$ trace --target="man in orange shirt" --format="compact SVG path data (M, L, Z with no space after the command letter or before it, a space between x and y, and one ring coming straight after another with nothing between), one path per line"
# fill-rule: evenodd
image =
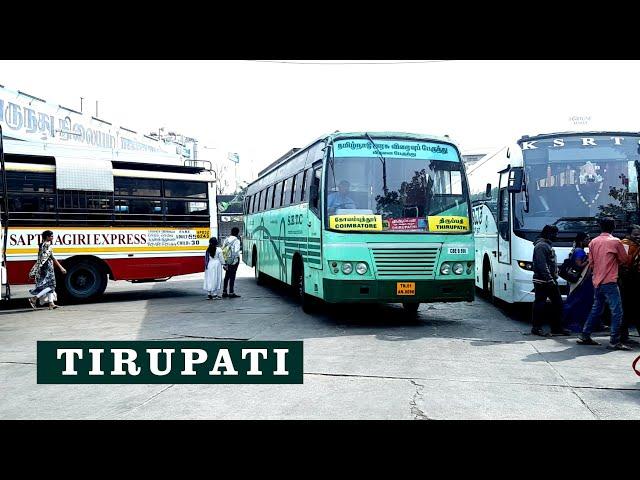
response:
M612 235L615 228L615 220L607 217L600 220L601 234L589 243L589 264L593 271L592 279L595 290L593 307L584 325L582 333L577 341L578 344L589 345L599 345L591 337L594 324L599 321L603 313L605 303L609 305L612 315L609 348L619 350L630 350L630 348L622 343L620 337L623 314L620 292L617 282L619 265L629 263L629 258L621 241Z
M629 326L634 324L640 336L640 237L640 226L636 225L632 225L628 236L622 240L623 245L627 246L630 259L629 263L620 267L620 273L619 284L621 293L623 310L624 314L621 330L621 342L628 344L638 344L639 342L629 339Z

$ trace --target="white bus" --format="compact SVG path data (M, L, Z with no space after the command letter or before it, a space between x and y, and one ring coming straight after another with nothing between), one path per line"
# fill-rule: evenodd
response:
M204 252L211 236L217 236L217 227L215 177L209 162L186 160L161 153L123 152L12 140L5 140L0 182L2 231L0 242L2 258L2 299L10 298L10 286L32 283L27 275L37 256L41 234L45 229L54 231L54 252L68 272L58 280L57 290L64 298L77 301L94 299L101 295L107 286L108 280L155 281L202 271Z
M532 264L533 244L546 224L555 225L559 230L558 240L555 244L558 264L562 263L569 253L576 233L583 231L593 236L599 234L598 217L609 216L616 218L616 236L622 237L631 223L639 224L638 181L640 166L640 132L565 132L523 137L515 143L507 145L479 160L467 172L471 195L475 241L475 284L492 299L497 298L509 303L533 302ZM567 283L560 279L559 284L563 295L568 293Z

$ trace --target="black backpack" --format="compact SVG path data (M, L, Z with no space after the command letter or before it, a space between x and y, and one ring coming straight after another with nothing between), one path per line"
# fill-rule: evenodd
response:
M567 258L559 268L558 275L569 283L577 283L581 277L582 271L584 267L578 267L573 260L573 256L574 250L572 250Z

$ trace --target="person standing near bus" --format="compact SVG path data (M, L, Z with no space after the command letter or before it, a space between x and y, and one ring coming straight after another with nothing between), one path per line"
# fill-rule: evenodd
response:
M239 233L238 227L233 227L231 231L231 235L226 238L223 243L223 252L226 248L227 252L228 252L225 259L225 274L222 297L227 298L236 298L241 297L234 292L234 287L237 270L239 265L241 246L240 241L238 237Z
M66 271L54 256L52 245L54 236L52 231L47 230L42 233L42 240L39 246L38 257L36 262L30 271L29 276L35 278L35 288L28 291L33 295L28 300L32 308L36 309L38 300L41 304L48 303L50 310L60 307L54 303L57 299L57 295L55 291L56 285L56 281L54 265L60 270L62 274L66 274Z
M631 350L621 342L621 327L623 319L623 312L620 293L617 282L619 266L629 263L629 258L621 241L612 235L615 228L615 222L613 218L605 217L600 220L601 234L589 243L589 263L593 271L593 283L595 290L593 306L579 339L577 343L583 345L599 345L590 337L595 323L600 320L604 310L605 303L609 305L612 316L611 320L610 343L608 348L619 350Z
M564 316L563 323L573 331L581 332L592 307L594 295L594 289L592 281L592 273L588 263L588 256L585 250L589 246L590 239L587 233L583 232L579 232L574 241L574 247L569 256L574 269L581 271L579 279L574 283L568 281L570 288L564 307Z
M221 249L218 246L217 238L214 237L210 239L208 247L205 254L205 273L203 289L208 292L208 299L210 300L223 298L220 295L222 288L222 276L224 260Z
M629 326L634 324L639 336L640 334L640 298L638 294L640 291L640 225L631 225L629 233L622 242L630 258L628 263L620 266L619 277L619 283L622 300L623 316L623 320L621 330L621 342L627 344L638 344L638 342L629 338Z
M550 322L552 335L570 335L570 331L562 328L562 322L563 304L557 281L558 275L558 269L555 251L552 244L557 239L558 229L555 225L545 225L538 240L534 243L533 260L533 278L535 297L533 308L533 325L531 334L541 336L548 336L542 329L545 307L547 298L551 301L552 311Z

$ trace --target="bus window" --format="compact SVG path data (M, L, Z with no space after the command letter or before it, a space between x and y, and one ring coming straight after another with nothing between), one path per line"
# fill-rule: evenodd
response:
M295 175L291 177L291 191L289 201L290 204L292 204L296 202L295 194L296 184L296 177Z
M310 185L309 192L310 207L318 212L319 210L320 189L322 172L322 167L318 167L313 170L313 174L312 181ZM310 194L313 190L314 195Z
M162 181L158 179L136 178L122 177L114 177L114 195L119 196L161 197L161 185ZM178 196L176 195L168 195L171 196Z
M256 210L258 211L258 212L262 210L261 206L262 202L263 194L265 192L261 191L260 191L258 195L257 206Z
M280 182L276 184L274 196L274 208L278 208L282 206L281 202L282 198L283 182Z
M209 225L209 212L207 202L201 201L165 200L166 220L166 224L179 226L184 224L195 225Z
M54 189L55 175L52 173L40 173L20 172L6 171L7 187L7 192L14 192L24 193L37 192L44 192L53 193Z
M503 188L500 190L499 211L499 231L500 235L505 241L509 241L509 194L507 188Z
M175 180L164 180L164 185L165 197L199 198L207 198L207 184L203 182L183 181Z
M293 204L303 200L303 196L302 191L303 193L304 179L304 172L299 172L295 178L295 189L293 195Z
M268 201L269 208L272 209L274 208L275 190L276 188L274 184L271 188L270 194L267 201Z
M311 178L313 170L310 168L311 169L307 169L304 173L303 182L302 181L301 192L302 196L301 200L303 201L307 201L309 197L308 194L309 187L311 180Z
M115 201L114 213L115 211L115 225L145 225L162 223L162 215L161 200L122 198L117 198Z
M285 206L290 204L291 203L292 183L293 177L289 177L291 178L286 179L284 183L284 186L282 198L282 205Z
M256 211L256 200L257 196L255 193L252 197L251 209L251 213L255 213Z
M18 172L6 171L8 198L8 206L11 217L11 222L15 225L32 225L39 222L45 221L51 224L55 224L56 199L53 194L55 190L55 177L54 173Z
M268 210L270 206L269 201L270 199L271 187L269 187L266 189L266 193L264 197L264 203L263 210Z

